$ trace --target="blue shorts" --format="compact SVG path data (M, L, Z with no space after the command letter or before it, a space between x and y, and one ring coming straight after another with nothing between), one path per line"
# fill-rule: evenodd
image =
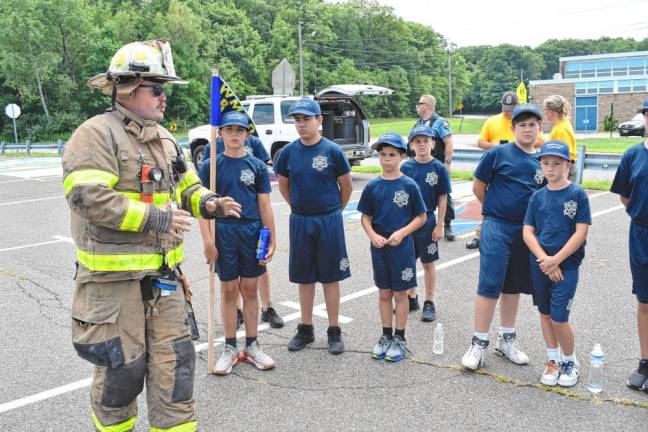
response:
M371 251L372 265L375 285L381 289L390 289L395 292L404 291L417 286L416 267L416 261L414 247L414 242L411 236L406 236L398 246L387 246L383 248L375 248L372 244ZM387 238L390 236L383 236Z
M579 268L562 269L564 279L560 282L554 283L545 275L537 265L533 264L530 266L533 284L533 288L532 292L534 305L536 305L540 313L546 315L550 315L552 320L556 322L567 322L568 320L579 277Z
M630 224L629 237L629 246L630 264L633 282L633 294L636 296L639 303L648 303L648 227L633 222Z
M303 284L309 284L319 282L323 284L337 282L350 277L349 261L346 249L343 222L341 212L337 211L331 214L319 215L299 215L292 213L289 220L290 249L289 254L289 280L294 283Z
M219 253L216 265L216 271L221 281L229 281L234 280L240 277L247 278L253 278L261 276L266 271L266 267L259 264L256 258L256 249L261 222L257 221L246 223L228 223L217 221L216 226L217 233L216 240L216 244Z
M436 220L433 213L432 216L427 218L426 224L414 232L412 235L414 243L416 258L421 260L422 263L436 262L439 259L438 246L437 242L432 241L432 233L436 226Z
M532 284L530 273L529 251L522 238L523 225L485 217L481 229L480 254L480 266L478 288L478 295L498 300L500 293L509 294L531 294Z

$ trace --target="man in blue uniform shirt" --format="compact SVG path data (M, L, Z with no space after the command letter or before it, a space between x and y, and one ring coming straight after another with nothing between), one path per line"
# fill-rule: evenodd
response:
M612 185L611 191L620 195L621 201L631 219L629 234L629 246L630 264L633 282L633 292L638 300L637 319L641 358L638 369L629 376L627 383L633 389L648 391L648 191L648 138L625 151L623 155ZM648 99L645 99L643 107L639 110L644 116L644 123L648 129Z
M312 320L315 291L315 283L320 282L323 287L329 323L328 333L328 348L330 353L338 354L344 351L338 319L340 299L340 281L350 277L349 262L346 248L341 210L346 207L352 191L351 170L346 156L337 144L320 136L319 130L322 120L319 104L310 98L301 98L291 108L288 114L295 119L295 126L300 138L282 148L277 158L274 170L278 174L280 192L291 207L290 223L289 280L298 284L301 310L301 322L298 326L297 333L289 342L288 349L296 352L315 340Z

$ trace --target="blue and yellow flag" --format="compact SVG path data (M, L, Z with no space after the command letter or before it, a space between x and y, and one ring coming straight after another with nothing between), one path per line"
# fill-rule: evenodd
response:
M524 104L528 102L527 97L527 90L523 80L522 82L522 79L516 90L516 93L518 97L518 100L519 104Z
M238 98L226 82L222 80L220 76L212 76L211 89L210 125L215 126L220 126L221 122L221 118L224 113L231 111L238 111L244 113L248 118L249 130L250 134L259 137L254 123L246 111L245 111Z

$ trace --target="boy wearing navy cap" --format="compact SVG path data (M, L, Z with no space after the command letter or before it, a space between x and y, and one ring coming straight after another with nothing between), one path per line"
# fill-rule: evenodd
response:
M439 260L438 243L444 236L444 223L438 223L434 211L438 208L438 220L444 222L448 195L451 191L450 177L444 164L431 155L435 133L430 127L423 125L416 125L409 134L410 147L415 150L415 158L405 161L400 168L401 172L415 181L420 188L427 210L427 216L426 223L413 233L415 248L416 258L421 260L424 272L425 290L425 299L421 319L426 322L433 321L436 317L436 309L433 299L436 281L435 261ZM416 287L410 290L410 299L416 295Z
M531 259L531 272L533 284L533 300L540 313L540 323L547 350L548 360L540 381L543 385L570 387L577 383L580 372L580 366L574 351L575 345L573 332L568 320L578 281L579 267L584 257L584 246L591 219L589 202L586 192L578 185L570 182L567 178L571 165L569 146L561 141L549 141L543 145L539 154L543 173L548 182L546 186L533 194L529 202L524 222L523 237L532 254Z
M220 130L225 146L225 151L217 156L217 193L236 197L242 206L241 218L221 217L217 219L216 246L212 243L209 223L200 221L200 228L208 264L216 261L216 270L221 281L221 315L223 323L225 340L224 352L216 364L214 373L218 375L228 375L234 366L242 359L263 370L275 367L272 358L262 351L257 340L258 306L258 279L266 270L265 266L269 263L275 250L275 228L270 199L271 190L267 168L260 160L247 154L244 148L244 141L248 134L248 119L244 114L234 111L223 114ZM245 350L239 355L236 338L237 301L240 294L243 298L243 313L245 322L246 339ZM256 257L256 248L261 226L269 227L271 235L265 259L258 261ZM200 174L203 184L208 182L210 164L208 159L201 167Z
M383 332L372 353L372 358L397 362L405 358L407 350L405 332L409 305L407 291L417 285L414 241L411 234L426 223L426 208L419 187L412 179L400 172L399 166L407 152L407 144L399 134L388 133L381 136L372 147L379 152L380 163L383 170L382 174L368 182L362 193L357 209L362 214L361 223L371 242L371 252L374 280L379 290L379 308ZM392 337L392 301L396 304L395 333Z
M628 378L627 385L632 388L638 390L648 391L648 191L648 138L625 151L622 157L611 188L612 192L618 194L631 220L629 232L629 248L630 264L633 281L633 292L638 300L637 319L641 358L638 368ZM644 115L644 123L648 129L648 100L647 98L639 111Z
M512 129L515 136L515 142L496 146L484 154L474 173L473 192L482 204L483 224L481 234L479 283L475 302L474 331L471 346L460 361L464 367L474 370L483 364L485 351L489 344L488 334L497 303L500 298L500 326L495 352L516 364L527 364L530 358L516 346L515 324L519 302L520 293L531 294L529 251L522 239L522 228L528 202L532 194L543 186L544 179L534 147L542 117L540 110L530 103L515 107L512 117Z
M352 191L351 168L345 155L337 144L320 136L319 131L322 121L321 111L318 103L311 98L300 98L291 108L288 114L295 119L295 126L300 138L282 148L277 158L274 169L278 175L280 192L291 207L289 227L290 246L289 259L289 281L298 284L301 310L301 322L297 328L297 334L289 341L288 350L298 351L314 341L314 331L312 319L316 282L322 283L329 323L328 331L328 349L331 354L339 354L345 350L338 321L340 298L340 281L350 277L349 261L346 249L341 211L346 207Z

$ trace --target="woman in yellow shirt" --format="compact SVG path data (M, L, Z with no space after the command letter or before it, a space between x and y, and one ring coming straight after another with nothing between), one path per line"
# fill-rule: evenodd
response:
M571 112L571 106L563 96L559 95L552 95L543 100L543 109L544 119L553 125L550 134L550 140L559 140L565 142L569 147L570 155L572 163L569 170L568 179L574 183L576 180L576 165L577 151L575 135L573 128L569 119Z

